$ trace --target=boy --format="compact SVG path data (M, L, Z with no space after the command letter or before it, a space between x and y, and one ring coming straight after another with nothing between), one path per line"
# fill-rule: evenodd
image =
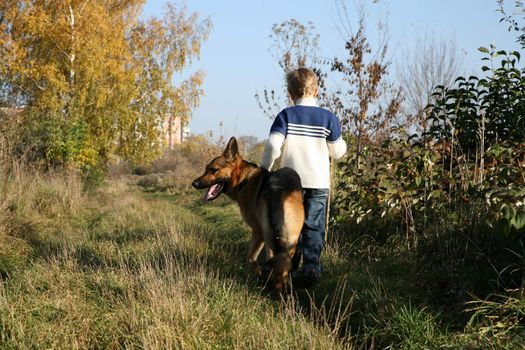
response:
M305 212L305 221L293 260L293 269L297 270L303 255L303 279L306 284L314 284L320 279L322 271L320 260L320 256L324 243L326 211L330 181L329 158L340 159L346 152L346 142L342 139L340 124L336 116L329 111L317 106L318 82L316 74L310 70L303 67L286 74L288 92L295 105L285 109L278 114L271 126L269 140L266 146L261 167L270 170L275 160L281 156L280 166L293 168L300 176L303 188Z

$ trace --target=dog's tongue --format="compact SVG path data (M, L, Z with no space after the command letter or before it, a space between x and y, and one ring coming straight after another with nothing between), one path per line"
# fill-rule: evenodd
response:
M209 201L209 200L214 198L214 193L216 189L217 189L219 185L218 184L214 184L208 189L204 196L203 201L205 202Z

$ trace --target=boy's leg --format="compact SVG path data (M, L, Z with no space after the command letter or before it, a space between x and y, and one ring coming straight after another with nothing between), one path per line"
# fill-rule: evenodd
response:
M304 189L305 222L301 233L303 257L303 275L305 279L309 279L314 282L320 278L322 270L320 262L320 257L324 242L324 237L326 214L326 209L328 197L328 189Z

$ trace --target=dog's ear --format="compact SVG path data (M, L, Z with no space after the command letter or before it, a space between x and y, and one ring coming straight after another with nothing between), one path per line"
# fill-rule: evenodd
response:
M229 141L223 154L228 160L232 160L236 158L239 154L237 141L235 137L231 137Z

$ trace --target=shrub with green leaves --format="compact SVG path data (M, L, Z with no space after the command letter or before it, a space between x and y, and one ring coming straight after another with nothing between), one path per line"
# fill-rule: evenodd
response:
M407 237L416 237L417 228L426 225L433 213L445 207L450 209L470 203L486 203L482 209L486 214L486 224L501 233L522 232L525 228L525 212L523 204L525 177L525 70L517 67L521 55L517 52L496 51L492 45L490 50L485 48L479 49L489 55L483 59L495 65L498 60L501 66L493 69L483 65L482 71L490 73L485 77L459 77L452 88L436 87L435 102L427 107L431 128L426 132L406 138L391 138L380 145L369 144L363 148L363 160L357 165L355 152L350 151L348 161L341 164L337 170L337 189L335 197L335 214L337 220L358 223L368 220L377 224L386 224L395 220L403 226Z

